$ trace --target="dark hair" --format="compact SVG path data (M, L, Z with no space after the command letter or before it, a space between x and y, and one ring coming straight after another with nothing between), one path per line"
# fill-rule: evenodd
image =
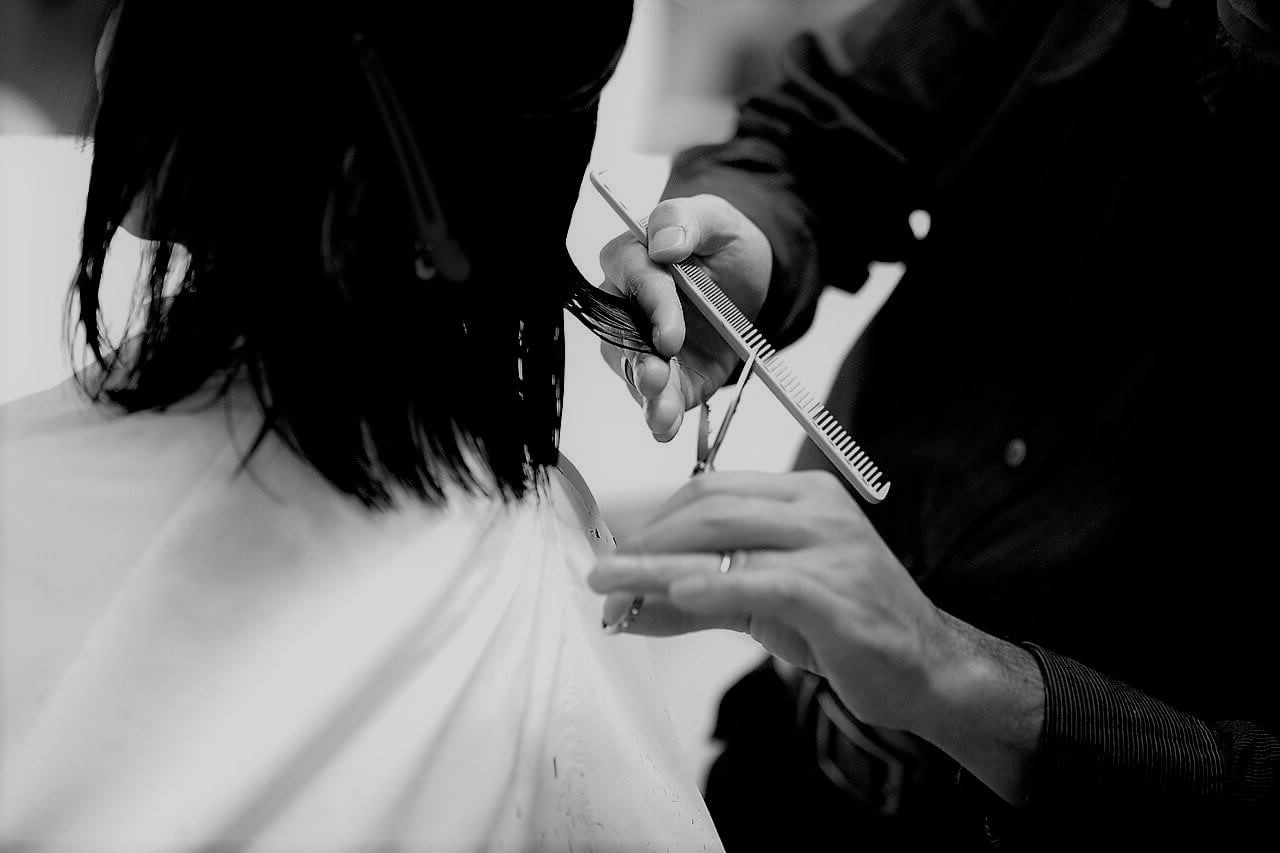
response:
M563 307L568 307L597 333L627 347L651 349L626 305L592 289L568 260L563 241L593 137L596 99L620 52L630 20L630 3L520 4L496 14L441 4L360 3L360 18L343 23L297 20L271 4L207 4L128 0L121 4L94 129L94 156L71 313L98 368L79 375L91 398L132 412L221 399L235 379L247 376L265 416L257 443L273 432L338 489L373 507L391 506L399 490L437 503L449 481L485 494L519 498L557 458L563 374ZM467 254L471 271L461 284L431 273L390 138L351 44L363 32L394 86L452 235ZM107 336L98 302L103 263L117 228L136 204L154 246L123 334Z

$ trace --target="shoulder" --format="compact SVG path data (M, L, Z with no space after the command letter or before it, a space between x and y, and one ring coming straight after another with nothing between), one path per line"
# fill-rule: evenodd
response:
M101 420L105 413L97 411L81 392L73 379L68 379L50 388L0 405L0 448L38 436L82 427Z

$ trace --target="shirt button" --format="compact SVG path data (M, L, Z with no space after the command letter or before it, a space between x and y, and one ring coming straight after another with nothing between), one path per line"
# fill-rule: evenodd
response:
M1007 443L1004 453L1004 461L1011 468L1016 468L1023 464L1026 458L1027 452L1027 446L1025 441L1020 438L1014 438Z

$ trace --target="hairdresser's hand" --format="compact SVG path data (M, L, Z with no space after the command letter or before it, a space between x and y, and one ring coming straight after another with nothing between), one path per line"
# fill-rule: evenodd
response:
M608 594L603 618L612 623L637 593L647 597L629 632L668 636L713 627L745 631L780 658L826 677L850 710L867 723L916 732L927 728L921 715L940 706L931 692L955 663L962 642L954 620L936 609L886 546L837 479L825 473L766 474L751 472L722 472L694 478L665 503L654 520L611 555L600 560L588 579L593 590ZM721 552L733 552L730 572L720 575Z
M629 232L614 239L601 251L600 260L607 279L604 287L630 296L648 316L655 329L654 345L663 357L626 355L613 345L602 344L602 354L608 364L631 386L633 396L644 406L647 425L659 441L668 441L678 432L685 410L699 405L726 381L739 359L696 309L679 296L675 283L664 265L695 257L746 316L753 318L763 304L772 267L772 250L762 230L719 196L700 195L660 202L647 223L648 251ZM668 359L676 355L683 369L673 374ZM627 377L627 362L634 376Z

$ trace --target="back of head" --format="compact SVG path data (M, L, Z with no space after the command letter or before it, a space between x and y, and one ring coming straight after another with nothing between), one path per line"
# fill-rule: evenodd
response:
M613 0L511 5L352 3L327 19L303 4L175 3L164 0L125 0L118 11L103 76L80 267L73 290L88 345L101 368L85 383L93 396L134 412L217 398L230 382L246 376L259 396L266 432L275 432L337 488L371 505L388 505L400 491L436 501L449 481L507 496L523 495L543 467L556 461L563 367L563 310L568 284L564 238L593 137L596 100L623 46L631 5ZM156 247L126 344L107 339L98 314L97 292L104 258L116 229L132 216ZM449 231L470 265L464 281L439 274L415 224L413 199L392 122L370 77L369 58L381 69Z

